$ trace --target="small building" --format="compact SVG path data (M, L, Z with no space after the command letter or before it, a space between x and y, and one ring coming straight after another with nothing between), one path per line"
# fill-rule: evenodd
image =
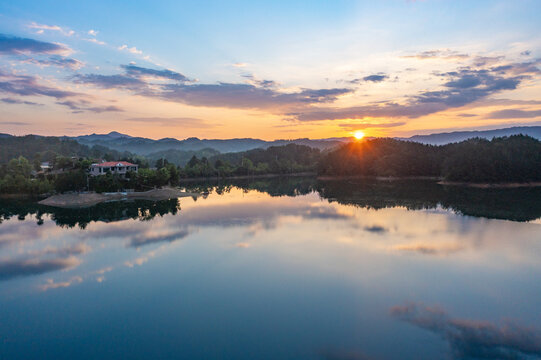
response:
M42 162L40 165L41 172L42 171L48 171L52 169L52 167L49 162Z
M115 161L111 162L105 162L92 164L89 169L90 176L95 176L104 175L108 172L119 175L122 177L124 177L126 173L131 171L136 173L138 170L138 165L134 164L124 161Z

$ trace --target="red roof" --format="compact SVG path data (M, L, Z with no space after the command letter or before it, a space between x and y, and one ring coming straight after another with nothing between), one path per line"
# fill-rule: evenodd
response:
M105 162L97 164L97 166L102 167L108 167L123 166L137 166L137 164L133 164L125 161L113 161L111 162Z

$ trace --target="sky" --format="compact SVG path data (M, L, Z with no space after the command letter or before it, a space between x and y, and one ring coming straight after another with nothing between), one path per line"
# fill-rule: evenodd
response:
M0 0L0 132L9 134L76 135L117 131L131 135L153 138L220 138L249 137L265 139L322 138L349 136L360 130L369 136L406 136L459 130L490 129L523 125L541 125L541 0L498 1L471 0L299 1L88 1Z

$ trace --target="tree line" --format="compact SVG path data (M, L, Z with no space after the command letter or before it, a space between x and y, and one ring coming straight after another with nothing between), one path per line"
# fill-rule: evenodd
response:
M0 193L41 194L55 192L90 190L101 192L110 192L125 189L142 190L169 185L179 185L183 179L198 178L224 178L238 176L252 176L270 174L315 173L330 176L436 177L455 182L496 183L541 181L541 142L529 136L516 135L488 140L477 138L442 146L426 145L419 143L383 138L347 143L334 150L325 152L303 145L291 144L236 153L219 154L206 158L193 155L185 166L178 166L161 157L151 164L145 158L128 153L108 153L98 149L81 146L78 150L74 143L59 145L53 140L53 148L61 153L40 148L39 157L30 153L31 160L21 155L0 165ZM92 163L104 158L104 155L119 156L107 160L123 160L139 164L139 172L128 172L124 178L111 173L96 177L88 176L87 170ZM49 159L53 172L42 172L40 165L44 155ZM87 156L63 156L71 150L87 152ZM55 139L36 137L43 144L43 139ZM23 136L25 143L31 139Z
M396 177L415 177L419 176L438 177L452 182L485 183L536 182L541 181L541 141L523 134L491 139L474 138L462 142L436 146L385 138L349 143L322 156L318 165L318 174L324 175L346 176L350 175Z

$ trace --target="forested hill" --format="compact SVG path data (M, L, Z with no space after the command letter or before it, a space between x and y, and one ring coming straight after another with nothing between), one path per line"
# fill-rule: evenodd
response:
M346 144L338 149L322 156L318 168L318 172L323 175L349 175L406 177L413 176L428 176L441 177L449 181L483 183L537 182L541 182L541 141L525 135L515 135L509 137L495 138L491 140L477 138L457 143L440 146L428 145L412 142L381 138Z
M116 132L112 132L108 134L96 134L80 136L70 138L88 146L99 145L114 149L121 151L127 151L144 156L154 153L168 150L187 151L200 151L206 149L212 149L221 153L238 152L246 151L258 148L264 149L273 146L280 146L291 144L304 145L323 150L333 148L348 140L348 138L338 139L321 139L317 140L307 139L281 140L266 141L259 139L247 138L225 139L201 139L193 137L182 140L171 138L165 138L156 140L140 137L134 137Z
M81 144L74 140L64 139L57 137L49 137L28 135L26 136L0 136L0 163L6 163L12 159L22 156L28 159L36 159L39 161L54 161L57 156L99 158L111 160L130 157L132 154L125 152L121 152L101 146L95 146L91 147Z
M461 131L442 133L438 133L427 135L417 135L407 138L402 138L398 140L405 140L434 145L443 145L451 143L464 141L473 138L483 138L489 140L493 139L495 137L502 137L522 134L530 136L539 140L541 140L541 126L525 126L521 127L514 127L490 130L470 131Z
M155 164L157 160L162 159L166 159L170 163L175 165L184 167L193 156L200 158L204 157L209 158L216 155L221 154L217 151L209 148L205 148L197 151L193 150L178 150L172 149L159 151L144 156L149 160L150 164Z

